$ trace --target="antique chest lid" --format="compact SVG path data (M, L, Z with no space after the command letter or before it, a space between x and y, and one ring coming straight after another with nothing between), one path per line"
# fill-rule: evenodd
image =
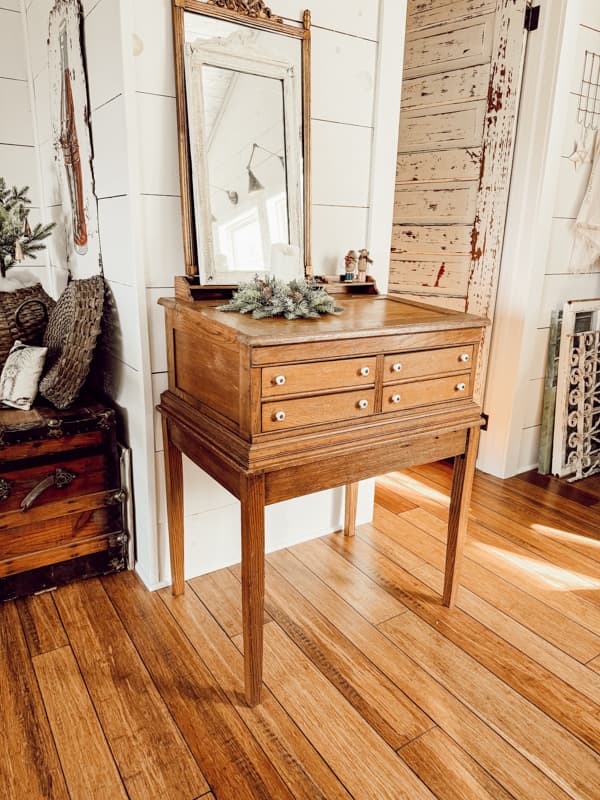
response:
M9 409L0 409L0 446L39 439L52 438L59 438L93 430L103 429L107 430L115 424L115 411L105 405L96 402L84 405L77 405L67 410L60 411L48 406L40 405L28 411Z

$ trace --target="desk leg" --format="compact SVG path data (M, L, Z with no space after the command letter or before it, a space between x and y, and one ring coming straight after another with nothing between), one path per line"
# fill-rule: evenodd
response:
M265 496L264 476L242 476L240 489L242 550L241 572L242 576L242 602L245 684L246 699L249 706L254 708L260 701L262 679L263 651L264 595L265 555L264 518Z
M345 490L345 510L344 535L350 537L355 535L358 494L358 483L351 483L346 485Z
M459 583L460 570L468 519L469 508L480 434L480 428L479 426L468 429L465 453L456 457L454 463L448 526L448 533L444 581L443 604L451 608L454 604Z
M182 455L180 450L174 446L170 439L168 422L163 415L162 422L164 449L167 509L170 557L173 595L183 594L185 586L184 579L184 536L183 493Z

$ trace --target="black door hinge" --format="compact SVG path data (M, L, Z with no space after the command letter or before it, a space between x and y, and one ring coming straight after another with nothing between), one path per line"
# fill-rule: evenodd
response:
M539 5L535 6L527 6L525 14L524 28L529 32L537 30L539 26L540 14L540 8L542 8Z

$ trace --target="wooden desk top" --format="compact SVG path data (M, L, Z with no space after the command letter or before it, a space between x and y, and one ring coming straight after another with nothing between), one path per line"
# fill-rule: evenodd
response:
M204 320L215 323L229 330L239 340L255 346L291 344L303 342L350 339L399 333L411 333L484 327L490 322L482 317L394 298L390 296L379 295L363 297L344 296L339 298L339 305L344 308L343 313L324 316L314 320L254 319L250 316L232 312L223 312L216 309L223 302L207 301L185 302L163 297L159 303L168 308L182 306L202 316Z

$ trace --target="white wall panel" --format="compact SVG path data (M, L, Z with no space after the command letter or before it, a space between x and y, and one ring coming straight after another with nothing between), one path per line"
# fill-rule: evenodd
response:
M175 99L156 95L138 94L137 99L139 118L139 129L142 133L140 144L141 190L143 194L151 194L180 196L178 156L178 146Z
M147 195L142 197L142 210L145 235L144 242L146 265L146 285L150 287L163 287L172 290L175 275L184 273L184 263L180 197Z
M42 70L48 67L48 52L47 43L49 32L49 17L50 11L54 4L54 0L33 0L27 10L27 34L32 78L36 78Z
M134 10L135 24L133 40L133 47L136 90L143 92L175 96L175 85L170 0L134 0Z
M367 232L368 210L364 208L359 208L332 206L314 206L313 211L313 227L312 231L313 243L313 265L316 273L330 274L341 274L344 270L344 255L351 249L359 250L366 246Z
M159 452L163 450L163 446L162 426L160 414L156 410L156 406L160 403L160 394L168 389L168 372L152 373L152 400L154 411L154 444L155 452Z
M312 143L313 203L319 205L333 205L367 207L369 202L372 129L334 123L313 121L312 127L313 139Z
M28 83L24 81L0 77L0 141L3 144L34 145Z
M550 244L546 269L546 274L558 274L568 272L574 240L574 220L570 219L562 219L556 218L552 220L550 236Z
M18 146L4 145L0 143L0 173L6 180L8 185L29 186L31 199L39 202L39 190L34 149L28 146Z
M110 321L112 334L111 341L115 357L134 369L140 372L142 363L139 330L139 322L136 310L137 303L134 288L113 281L109 283L112 300L109 313L105 309L105 319Z
M325 28L376 41L378 33L378 24L379 4L378 0L315 0L309 3L302 0L273 0L270 5L274 13L296 20L301 20L305 8L310 8L313 26Z
M26 81L27 73L21 16L20 13L0 8L0 26L1 36L0 59L0 76L14 80ZM3 107L3 113L11 107Z
M373 42L327 30L314 29L312 40L312 116L317 119L342 122L356 125L373 126L373 109L376 68L377 44Z
M126 196L99 200L98 206L99 229L102 246L102 256L104 275L109 280L130 286L134 286L133 261L131 235L132 227L131 223L129 201Z
M34 88L35 108L37 132L37 141L39 145L48 142L52 136L52 127L50 111L49 68L46 66L33 81Z
M164 311L162 307L158 305L158 299L166 294L172 294L172 292L167 292L163 289L147 289L147 296L148 322L149 328L150 350L152 372L167 372L167 361L164 318Z
M87 68L90 106L93 111L121 93L123 89L123 68L120 48L110 48L110 43L120 41L119 9L120 0L101 0L87 16L84 27L86 64Z
M124 101L121 95L107 104L94 111L91 117L94 147L94 158L93 162L95 178L96 193L98 198L114 197L128 193L128 155L124 145L126 138Z

